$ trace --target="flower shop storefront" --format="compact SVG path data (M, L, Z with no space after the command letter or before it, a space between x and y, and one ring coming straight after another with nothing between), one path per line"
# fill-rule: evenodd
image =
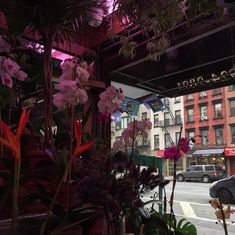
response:
M47 0L34 1L22 0L0 0L0 7L0 192L1 200L0 217L5 226L0 226L0 235L69 235L124 235L128 233L139 235L168 234L197 235L196 227L188 220L176 217L174 211L174 200L176 181L176 171L189 147L189 140L182 137L183 128L181 124L179 139L164 151L164 157L169 164L169 174L173 175L172 188L169 200L164 187L170 182L162 177L160 160L151 159L147 162L142 162L134 156L135 143L140 137L147 138L152 126L150 119L144 118L140 121L134 118L123 131L121 139L116 142L115 148L110 147L110 123L112 117L119 118L126 95L120 87L110 86L111 80L148 90L155 95L166 97L175 97L211 88L234 84L234 67L233 40L235 33L234 11L227 11L226 16L223 15L224 6L199 1L189 0L150 1L143 1ZM222 153L196 155L197 159L223 157ZM152 194L146 201L142 200L145 192L150 189ZM149 165L142 170L138 163ZM60 57L55 57L55 50L59 50ZM226 222L222 221L226 235ZM147 204L153 205L149 211ZM166 193L161 198L160 192ZM220 213L224 209L220 206Z
M224 149L203 149L205 150L200 149L202 150L197 150L192 153L192 158L190 158L190 162L196 164L204 164L202 165L209 164L214 164L220 166L224 169L227 169L227 164L226 160L224 156Z

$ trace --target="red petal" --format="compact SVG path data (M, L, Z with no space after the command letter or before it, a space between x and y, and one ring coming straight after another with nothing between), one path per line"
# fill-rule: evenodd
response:
M82 146L77 146L72 157L73 158L75 158L76 157L90 148L96 143L96 141L92 141Z
M25 108L22 111L19 123L18 128L16 135L17 140L19 140L21 137L23 133L23 131L25 127L27 122L28 122L29 116L29 112L27 112Z

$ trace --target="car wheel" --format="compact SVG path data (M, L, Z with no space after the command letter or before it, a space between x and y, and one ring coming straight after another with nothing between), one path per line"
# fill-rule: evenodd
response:
M181 174L179 175L177 175L177 179L179 182L183 182L185 179L183 175Z
M202 182L205 183L209 183L210 181L210 177L208 175L204 175L202 178Z
M220 189L218 192L218 195L222 203L223 203L227 204L232 202L232 196L230 192L228 190L224 189Z

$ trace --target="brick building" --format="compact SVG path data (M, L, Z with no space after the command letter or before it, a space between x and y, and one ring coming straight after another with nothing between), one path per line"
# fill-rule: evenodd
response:
M187 165L198 164L215 164L223 166L229 175L235 172L235 156L228 152L233 150L233 146L235 146L235 86L233 86L218 88L212 90L204 91L184 96L184 104L185 108L184 117L185 122L184 124L186 136L190 138L194 137L196 141L195 146L188 155Z

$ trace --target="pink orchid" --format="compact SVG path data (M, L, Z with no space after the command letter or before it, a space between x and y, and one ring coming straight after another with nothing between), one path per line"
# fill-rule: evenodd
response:
M185 138L181 138L179 141L179 148L175 147L177 146L173 146L169 148L167 148L164 152L164 156L166 159L177 160L175 161L179 160L179 158L183 156L189 149L189 141Z
M17 79L21 81L24 81L27 77L27 75L24 71L20 70L19 70L16 75Z
M124 142L122 138L120 140L116 140L113 144L113 150L116 152L125 150L124 149Z
M12 77L16 77L17 74L20 69L19 65L14 61L9 58L5 58L2 63L2 68L5 72L10 73L8 74Z
M182 152L178 150L176 146L174 146L167 148L164 152L164 158L172 160L176 160L176 161L180 159L180 157L184 156L183 155Z
M60 81L60 83L58 85L58 89L63 92L74 92L76 91L78 87L77 86L77 82L73 80L62 80L64 81Z
M68 72L72 71L73 68L75 64L75 61L71 59L68 59L66 60L62 62L61 62L60 66L63 72Z
M88 79L90 76L89 72L87 70L80 66L77 66L76 71L76 73L79 80L80 78L81 82L85 83L88 82Z
M78 97L79 103L83 104L87 102L88 100L88 96L86 90L84 89L79 88L78 91Z
M123 99L122 91L113 86L109 86L111 87L107 87L105 91L100 94L100 100L98 104L99 110L101 113L107 112L111 114L112 114L117 111L120 111L121 101L122 103Z
M189 142L187 138L181 138L179 142L180 147L183 152L186 153L189 149Z
M2 72L0 76L1 76L2 84L8 86L10 88L12 88L13 84L13 82L9 74L5 72Z
M59 108L63 108L66 107L67 103L67 101L64 96L61 92L57 93L53 98L53 104Z

